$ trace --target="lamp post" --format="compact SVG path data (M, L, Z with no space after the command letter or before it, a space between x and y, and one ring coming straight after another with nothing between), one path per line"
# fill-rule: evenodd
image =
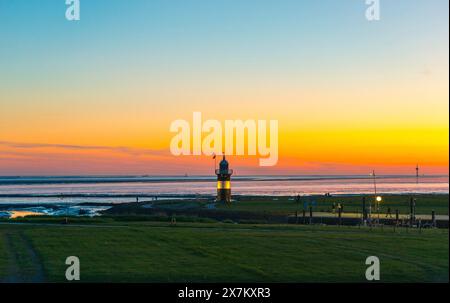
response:
M375 199L375 201L377 196L376 179L376 175L374 169L370 175L373 177L374 193ZM372 202L370 202L369 205L369 216L370 224L372 224Z
M378 223L379 225L380 215L380 207L379 207L382 200L382 197L380 196L376 196L377 207L378 219Z
M300 202L300 196L301 195L297 194L296 201L296 224L298 224L298 214Z

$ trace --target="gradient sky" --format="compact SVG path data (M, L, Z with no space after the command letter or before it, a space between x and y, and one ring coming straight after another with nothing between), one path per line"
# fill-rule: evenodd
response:
M369 23L365 18L365 0L212 0L81 0L81 22L65 21L65 0L0 0L0 175L143 174L210 174L214 164L207 157L173 157L169 152L171 121L178 119L191 120L193 111L201 111L205 119L279 119L279 164L270 168L260 168L256 157L232 157L232 167L240 174L368 174L373 168L380 174L413 174L417 162L426 174L448 174L449 88L448 0L381 0L381 21Z

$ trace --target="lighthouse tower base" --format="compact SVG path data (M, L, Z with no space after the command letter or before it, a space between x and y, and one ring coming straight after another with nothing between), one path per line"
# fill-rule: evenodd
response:
M216 201L224 203L230 203L231 201L231 190L229 189L224 189L222 190L218 189L217 192L217 196Z

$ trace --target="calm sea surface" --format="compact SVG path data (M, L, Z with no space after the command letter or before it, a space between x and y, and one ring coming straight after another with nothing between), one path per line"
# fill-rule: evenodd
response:
M62 203L99 202L126 202L135 201L135 196L146 197L159 196L160 198L167 197L183 197L197 195L215 195L216 180L211 177L100 177L76 177L0 177L0 203ZM372 194L374 190L373 178L365 176L240 176L232 179L232 192L236 195L292 195L301 194L306 195L330 193L336 195L363 194ZM396 194L407 193L449 193L449 176L427 176L421 177L417 180L414 176L381 176L376 179L377 193L392 193Z

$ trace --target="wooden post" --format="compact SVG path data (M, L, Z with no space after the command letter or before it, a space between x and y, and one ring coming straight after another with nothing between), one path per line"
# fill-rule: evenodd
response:
M338 213L338 221L339 227L341 224L341 218L342 212L342 208L339 208Z
M310 224L312 224L312 220L313 216L312 206L309 207L310 217Z
M366 201L366 197L365 196L361 199L363 199L362 202L363 219L363 223L365 223L367 219Z

